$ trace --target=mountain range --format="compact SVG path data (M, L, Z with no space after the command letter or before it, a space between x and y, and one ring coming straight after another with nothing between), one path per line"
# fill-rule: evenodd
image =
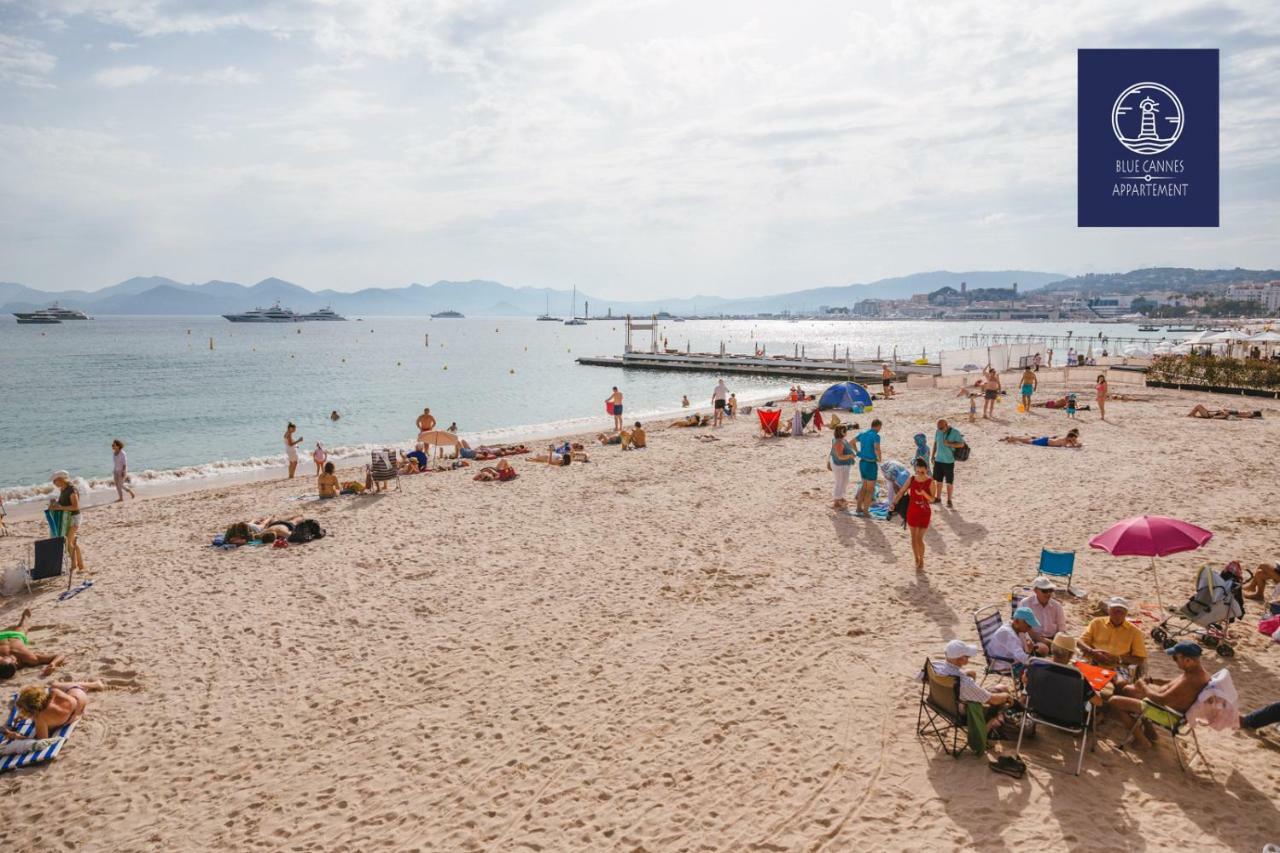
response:
M314 292L278 278L268 278L251 285L216 280L194 285L156 276L136 277L96 291L45 292L21 284L0 282L0 312L31 311L54 303L99 315L212 315L241 312L276 302L301 313L328 306L345 315L422 315L454 309L468 315L533 316L548 310L555 316L568 316L573 297L571 289L512 287L494 281L438 281L430 285L415 283L399 288L368 288L352 292L325 290ZM643 314L665 311L678 314L760 313L814 310L821 305L846 306L865 298L905 298L966 280L973 287L1006 286L1015 281L1027 289L1063 279L1062 275L1029 271L982 271L955 273L939 271L879 280L869 283L817 288L769 296L738 298L703 296L641 301L596 298L580 288L577 292L577 314L589 302L591 314Z
M480 316L534 316L548 310L555 316L568 316L573 298L571 289L513 287L492 281L438 281L429 285L414 283L400 288L368 288L352 292L325 290L315 292L279 278L267 278L252 285L216 280L195 284L155 276L134 278L94 291L47 292L16 283L0 282L0 312L30 311L57 303L95 315L215 315L240 312L277 302L300 313L328 306L347 316L424 315L449 310ZM734 298L709 296L633 301L598 298L579 288L576 314L589 302L591 315L631 313L641 315L662 311L687 315L813 312L821 306L851 306L862 298L902 299L965 282L971 288L1007 287L1016 282L1022 292L1038 289L1104 291L1215 289L1236 281L1263 281L1280 278L1280 272L1271 271L1153 268L1123 273L1069 277L1055 273L1020 270L951 272L927 272L863 283L815 288L767 296Z

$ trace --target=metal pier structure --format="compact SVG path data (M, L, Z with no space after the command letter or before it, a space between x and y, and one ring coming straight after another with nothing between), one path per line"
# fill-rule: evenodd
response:
M839 358L833 347L832 358L811 358L798 350L792 355L755 355L727 353L722 342L719 353L678 352L658 349L658 321L655 315L638 322L627 314L625 347L622 356L581 357L575 360L580 365L676 371L752 374L791 379L827 379L832 381L849 380L879 383L882 361L866 359ZM922 364L885 359L899 378L912 374L935 376L940 375L940 366L936 364ZM636 350L632 344L633 332L649 332L651 338L648 350Z
M1070 334L1062 335L988 333L969 334L960 336L960 349L975 349L1003 344L1038 343L1043 342L1047 346L1063 352L1072 347L1079 349L1087 348L1091 345L1096 348L1105 347L1121 347L1129 345L1148 345L1165 340L1175 344L1189 336L1191 332L1184 333L1161 334L1157 337L1155 333L1145 337L1125 337L1107 336L1103 334L1075 336Z

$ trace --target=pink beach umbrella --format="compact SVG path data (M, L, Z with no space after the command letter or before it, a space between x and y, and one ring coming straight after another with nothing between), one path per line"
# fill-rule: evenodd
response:
M1144 515L1122 520L1091 539L1089 543L1090 547L1105 551L1114 556L1146 556L1151 558L1151 566L1155 579L1158 602L1163 609L1158 573L1155 567L1154 558L1197 549L1209 541L1213 535L1211 531L1190 523L1166 516L1148 516Z

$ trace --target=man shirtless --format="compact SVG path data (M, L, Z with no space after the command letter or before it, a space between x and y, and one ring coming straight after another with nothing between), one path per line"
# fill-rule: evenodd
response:
M983 393L983 419L990 419L994 417L995 405L1001 388L1001 384L998 373L993 367L989 367L986 372L982 383Z
M1180 713L1185 713L1194 703L1203 688L1208 684L1210 677L1201 664L1202 648L1194 642L1183 641L1166 650L1180 671L1180 675L1171 681L1152 679L1142 679L1132 684L1125 685L1107 701L1106 708L1115 708L1130 716L1131 721L1141 718L1144 710L1143 699L1149 699ZM1144 746L1149 746L1154 734L1154 727L1143 718L1143 726L1135 735L1135 741Z
M18 668L45 665L41 675L48 676L65 661L65 654L36 654L29 649L26 633L31 614L31 609L25 609L18 624L12 628L0 632L0 679L7 679L14 676Z
M436 426L436 419L431 414L429 408L424 408L423 413L416 419L416 425L419 431L419 434L434 430Z

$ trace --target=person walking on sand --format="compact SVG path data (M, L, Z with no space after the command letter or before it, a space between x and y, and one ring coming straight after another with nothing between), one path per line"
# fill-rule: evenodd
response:
M1041 352L1037 352L1034 356L1033 362L1034 370L1035 372L1039 372L1042 362Z
M926 461L922 458L916 458L914 465L914 474L907 484L908 496L908 505L905 519L910 532L911 544L916 569L921 572L924 568L925 547L924 535L931 521L931 502L934 491L934 480L929 476Z
M49 501L49 510L63 513L62 527L67 549L71 556L73 571L84 573L85 569L83 557L78 538L81 515L78 492L67 471L61 470L54 473L51 479L55 487L59 488L59 497Z
M1100 413L1100 419L1105 421L1105 405L1109 397L1109 389L1107 379L1104 374L1097 375L1096 398Z
M302 443L303 439L301 436L293 436L297 426L292 422L288 422L286 430L284 434L284 440L288 465L288 479L294 478L298 461L297 445Z
M932 478L935 485L934 504L941 501L942 484L946 483L946 506L953 509L952 499L953 495L955 458L954 450L964 446L964 436L944 419L938 419L930 458L932 462Z
M859 464L860 485L857 496L855 515L862 517L868 516L870 507L873 501L879 466L882 456L880 434L882 423L878 418L871 422L870 428L859 434L856 439Z
M617 386L613 386L611 395L606 400L607 410L613 415L614 421L614 432L620 433L623 428L623 423L622 419L623 411L623 394L619 390ZM687 406L687 397L685 405Z
M723 378L720 378L716 386L713 390L712 401L714 412L712 427L717 427L722 426L725 409L727 404L728 390Z
M1035 372L1029 367L1025 368L1020 381L1021 401L1024 413L1029 414L1032 407L1032 396L1038 387L1038 381Z
M994 367L988 367L982 384L984 401L983 408L983 419L993 419L995 405L1001 386L998 374Z
M833 510L842 511L847 510L847 489L853 464L858 459L852 447L846 439L847 427L842 425L835 427L830 454L830 467L834 475L833 504Z
M112 441L113 459L113 480L118 496L117 502L124 502L124 492L128 492L130 498L137 498L134 492L128 485L127 458L122 440L116 439Z

